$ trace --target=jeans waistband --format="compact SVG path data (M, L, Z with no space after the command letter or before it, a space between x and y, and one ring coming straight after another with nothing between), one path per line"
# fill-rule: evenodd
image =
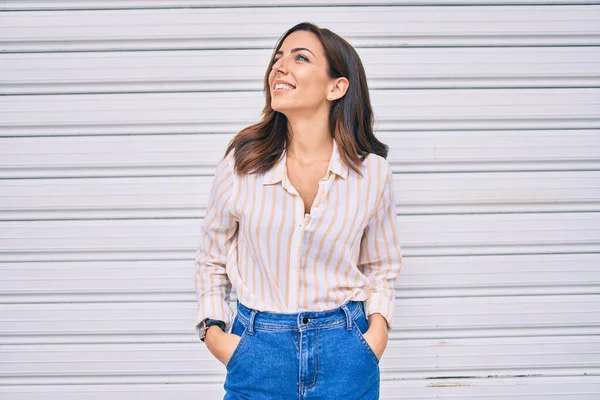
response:
M237 300L237 316L248 328L249 334L253 334L255 329L264 330L305 330L321 328L327 328L345 325L347 330L352 330L352 322L361 312L364 313L364 305L362 301L350 300L335 308L326 310L316 311L303 311L295 313L282 313L267 311L262 311L248 307Z

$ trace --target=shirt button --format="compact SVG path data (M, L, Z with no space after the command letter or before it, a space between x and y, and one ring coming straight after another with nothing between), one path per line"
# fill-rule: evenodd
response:
M308 324L308 318L307 317L303 317L303 318L302 322L306 324L307 322Z

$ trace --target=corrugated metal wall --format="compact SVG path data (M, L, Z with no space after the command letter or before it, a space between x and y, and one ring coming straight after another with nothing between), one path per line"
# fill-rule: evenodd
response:
M215 165L233 134L258 119L263 102L261 80L276 39L295 23L308 20L341 34L358 48L369 78L379 137L390 146L405 264L397 284L397 322L381 365L383 399L599 399L600 390L600 1L512 1L426 0L375 2L355 1L253 1L163 0L38 1L0 1L0 397L4 399L125 399L142 394L145 399L221 399L225 369L198 340L195 333L194 254Z

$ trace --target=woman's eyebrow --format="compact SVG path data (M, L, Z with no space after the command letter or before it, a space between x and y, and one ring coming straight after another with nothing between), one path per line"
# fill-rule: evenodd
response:
M306 50L308 51L315 56L313 52L310 49L306 48L301 47L297 48L293 48L291 51L291 53L297 52L302 50ZM283 52L284 51L280 50L276 52L275 55L283 54Z

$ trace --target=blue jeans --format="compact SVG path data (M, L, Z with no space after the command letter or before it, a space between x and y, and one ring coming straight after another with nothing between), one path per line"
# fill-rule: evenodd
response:
M365 315L363 301L349 301L337 308L321 311L306 311L295 313L278 313L256 310L245 306L237 300L237 313L232 324L232 333L241 337L239 342L226 366L227 374L224 384L225 394L224 400L245 399L252 400L283 399L318 399L371 400L379 398L380 380L379 360L363 335L369 327L368 320Z

